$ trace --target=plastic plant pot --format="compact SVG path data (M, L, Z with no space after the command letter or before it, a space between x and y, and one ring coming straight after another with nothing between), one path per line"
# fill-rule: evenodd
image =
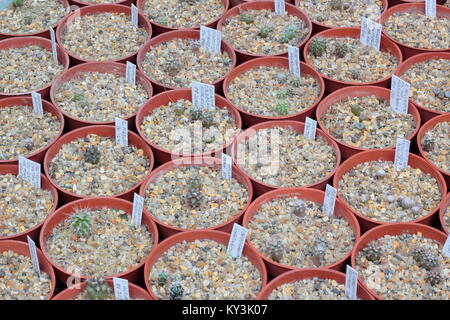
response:
M97 5L94 3L90 3L86 1L78 0L69 0L70 4L75 5L81 7L93 5ZM108 2L112 4L118 4L122 5L129 6L135 2L134 0L122 0L116 1L112 0Z
M72 201L82 199L95 198L97 197L79 195L68 191L59 186L57 181L52 179L50 173L50 164L55 155L60 151L63 145L84 137L90 134L93 134L104 137L111 137L115 139L115 126L89 126L74 130L64 135L53 144L48 150L44 158L43 164L44 170L46 176L58 191L63 205ZM135 133L128 131L128 140L129 144L143 150L145 156L147 157L149 164L148 175L153 168L154 164L154 159L153 154L149 146ZM112 197L117 198L121 198L126 200L133 201L133 194L138 191L141 184L144 179L128 190L117 194Z
M443 231L447 234L449 234L449 226L445 223L445 219L444 216L448 207L450 206L450 192L445 198L441 206L439 215L441 227Z
M57 117L58 121L60 122L60 126L59 131L55 137L47 143L47 145L29 155L26 155L26 158L39 163L42 163L45 153L56 141L62 134L65 127L65 121L61 111L52 104L46 100L42 100L42 106L44 111L48 112ZM33 106L32 98L28 96L17 96L8 98L0 99L0 108L3 108L20 105L27 106ZM18 158L8 160L0 160L0 164L18 164Z
M389 6L390 7L392 7L399 4L414 3L421 3L426 2L423 0L388 0ZM436 4L440 5L444 5L446 1L447 0L436 0Z
M252 178L238 163L237 147L240 141L250 138L255 135L257 131L274 127L278 127L295 131L303 135L305 123L289 120L281 120L279 121L270 121L257 124L247 129L237 136L232 146L231 155L232 153L233 160L242 171L249 177L252 182L255 196L259 196L267 192L281 188L276 186L268 184L256 179ZM310 185L302 186L302 188L312 188L320 190L324 190L327 183L331 182L333 176L338 168L341 161L341 152L336 142L329 137L321 130L317 127L316 137L320 136L333 148L336 158L336 163L334 169L323 179Z
M257 298L257 300L268 300L268 298L274 290L275 290L280 286L288 283L314 278L335 280L337 282L341 284L345 284L346 275L341 272L333 270L321 268L304 268L306 269L293 270L285 273L277 277L268 283L263 289L260 294ZM357 298L363 300L375 300L371 295L367 289L361 285L359 281L357 289Z
M96 5L83 6L59 22L56 34L57 43L61 44L63 51L69 55L74 66L75 65L87 62L95 62L84 59L68 51L62 44L62 34L67 27L74 23L75 20L86 15L105 13L124 13L131 17L131 7L117 4L100 4ZM149 21L142 14L138 13L138 22L139 26L145 29L147 33L146 42L152 37L152 27ZM116 59L101 61L104 62L118 62L125 63L128 61L135 63L138 50L125 56ZM142 48L143 44L139 47Z
M412 12L425 13L425 5L423 1L420 3L414 2L410 2L393 6L391 7L382 14L378 22L383 25L389 18L391 16L396 13L407 12ZM390 40L396 43L401 50L403 55L403 59L407 59L413 56L421 53L434 52L449 52L450 48L444 49L428 49L416 48L402 43L398 41L391 37L383 30L383 35L387 37ZM445 17L450 20L450 8L438 5L436 7L436 17Z
M145 59L146 55L150 50L150 48L154 47L164 42L168 42L172 40L179 39L193 39L200 40L200 30L178 30L165 33L153 38L149 41L147 41L139 51L137 57L137 65L139 69L152 83L155 89L155 93L158 93L170 90L181 89L181 88L174 87L163 84L154 79L151 78L151 76L146 74L142 65ZM211 84L215 86L216 91L221 88L224 78L232 72L236 65L236 55L232 47L226 42L222 40L221 43L221 51L226 52L232 61L231 69L222 77L218 79Z
M52 48L51 41L47 39L39 37L13 37L15 38L10 38L0 41L0 50L5 50L9 49L20 48L30 46L38 46L48 51L52 52ZM23 95L31 96L31 91L34 91L41 94L42 99L49 99L49 94L50 88L54 81L52 81L43 87L32 90L18 93L8 93L0 92L0 98L10 97L25 96ZM68 69L69 65L69 56L65 52L60 45L57 44L57 54L59 63L63 65L64 71Z
M331 106L338 102L348 98L369 96L374 95L382 98L390 102L390 90L376 86L353 86L340 89L332 93L322 100L319 104L316 111L316 117L319 127L339 145L344 160L360 152L371 149L360 148L343 142L333 137L325 127L321 119ZM415 130L410 136L405 139L409 140L413 140L419 130L421 120L419 112L413 104L409 101L408 106L408 113L413 116L415 124ZM374 149L377 150L387 150L395 148L394 144L391 148Z
M247 3L257 1L263 1L261 0L230 0L230 8L241 4L243 3ZM292 4L295 1L291 0L285 0L286 3Z
M241 11L252 10L274 10L274 1L249 1L232 8L220 19L217 25L217 29L220 31L227 20L232 17L239 15ZM297 45L301 53L304 46L307 41L311 35L312 31L312 25L311 21L307 15L303 11L291 4L287 3L285 9L287 14L295 16L304 21L309 31L302 42ZM254 54L250 53L234 48L236 53L239 64L252 59L267 56L288 56L288 51L281 52L278 54L272 55Z
M382 225L378 226L372 229L361 236L356 243L351 255L351 266L355 269L357 268L356 259L357 255L371 242L376 240L386 235L400 235L405 233L410 234L421 233L423 237L435 240L444 244L447 238L446 234L436 229L426 225L415 223L394 223L396 224ZM384 300L379 296L365 284L361 276L358 277L363 288L369 292L376 300Z
M128 215L132 216L133 203L122 199L104 197L106 198L92 198L84 199L72 202L61 207L46 219L42 228L39 239L40 247L46 259L55 269L57 277L65 284L71 279L79 279L83 281L94 277L74 274L56 264L52 259L46 249L46 241L51 234L53 230L57 225L70 218L74 211L80 208L84 208L95 209L107 207L122 210ZM142 268L144 264L145 257L141 262L134 267L119 274L105 276L104 279L111 279L115 277L126 279L131 282L135 282L142 278ZM153 236L153 251L159 240L159 233L156 225L150 217L145 208L142 215L142 223Z
M427 53L423 53L415 55L407 59L401 63L399 67L395 73L400 79L413 65L432 59L445 59L450 60L450 52L429 52ZM421 105L410 97L410 99L418 109L420 113L422 121L422 124L434 117L444 114L445 112L434 110L427 108Z
M55 106L58 106L55 100L55 95L63 84L85 73L97 72L104 73L108 73L118 75L125 77L126 71L126 65L121 63L107 62L91 62L78 65L67 70L58 77L53 84L50 90L50 99ZM114 120L103 122L95 122L82 120L71 115L59 108L58 108L65 117L68 131L69 131L87 126L96 125L113 125L115 124ZM147 92L150 98L153 94L153 89L150 82L141 71L136 71L136 83L140 84ZM134 129L135 118L137 111L123 119L128 121L130 130Z
M291 197L297 197L304 200L323 204L325 194L322 190L303 188L281 188L266 193L255 199L245 212L242 225L247 229L255 213L257 213L263 204L271 201L274 199L281 199ZM298 270L301 268L281 264L267 257L258 250L252 243L249 236L247 240L250 247L264 260L268 273L276 277L287 272L294 270ZM337 216L342 217L348 222L354 233L355 237L355 242L360 237L361 233L358 221L352 213L340 200L336 199L334 215ZM349 261L351 250L344 256L344 257L332 264L322 267L324 269L330 269L340 271L345 271L345 268Z
M339 89L350 86L377 86L389 88L391 76L398 70L399 66L403 59L402 53L396 44L385 36L381 34L380 47L380 51L390 53L396 57L398 65L387 77L376 81L356 83L340 81L324 75L319 72L325 80L326 91L331 93ZM308 40L308 41L304 47L303 55L306 63L314 68L308 54L310 45L313 39L318 37L331 38L343 38L348 37L356 39L359 39L360 35L360 27L354 27L352 28L333 28L318 33Z
M229 87L233 81L244 73L252 69L262 66L275 67L280 68L289 69L289 62L288 58L280 57L264 57L250 60L236 67L224 80L223 87L224 97L240 112L245 128L262 122L274 120L295 120L304 122L307 117L312 117L314 113L315 108L324 95L325 85L322 76L316 71L308 65L302 62L300 64L301 75L307 75L313 77L319 84L321 89L318 97L314 103L307 108L297 113L282 117L275 117L258 115L247 112L237 105L233 103L228 90Z
M44 255L40 249L36 248L39 263L40 271L46 273L50 278L51 282L50 293L47 295L46 300L50 300L54 293L56 284L56 280L55 273L50 263L46 259ZM0 242L0 253L8 251L12 251L17 253L17 254L25 256L30 257L30 252L28 244L25 242L13 240L4 240Z
M163 105L182 99L192 101L192 93L191 89L178 89L160 93L154 96L144 104L144 105L138 112L136 116L136 127L139 134L146 143L151 146L155 156L155 159L160 163L165 163L172 160L183 157L207 157L221 154L223 150L229 147L233 143L234 139L223 145L223 147L218 149L195 154L186 154L174 152L160 147L147 138L141 129L141 125L145 117L153 111ZM217 108L226 108L234 119L237 130L238 133L242 126L242 121L239 112L224 98L216 94L215 99Z
M149 274L154 265L157 261L168 249L177 244L184 241L188 242L192 242L196 240L212 240L223 244L227 246L230 239L230 234L219 231L213 231L190 231L178 233L166 239L158 244L152 251L145 262L144 271L144 280L148 291L152 299L159 300L159 299L151 289ZM261 280L261 289L267 282L268 277L267 275L267 271L263 261L254 250L249 247L248 244L245 244L242 253L243 256L247 257L260 272Z
M172 31L177 30L183 31L200 29L200 27L186 28L175 28L162 25L157 23L153 20L148 19L152 25L154 32L155 35L159 35L163 33ZM230 0L221 0L224 6L224 11L222 15L208 23L204 24L204 26L209 27L215 29L217 25L218 22L228 10L230 7ZM138 0L136 1L136 5L138 8L139 12L145 16L144 11L145 0Z
M252 201L253 193L253 188L250 179L239 169L233 164L232 172L233 178L237 180L241 185L245 186L248 192L248 198L246 204L242 210L231 219L210 228L193 230L176 227L167 224L160 221L150 213L151 217L158 225L161 235L165 238L180 232L191 231L216 230L231 233L234 223L241 223L244 213ZM146 189L148 184L154 182L162 175L179 167L204 166L209 166L221 168L222 162L220 158L204 157L202 158L182 158L170 161L160 166L151 173L142 184L139 191L140 196L145 198Z
M43 224L44 220L43 221L23 232L8 236L2 237L0 235L0 241L7 240L27 241L27 235L34 241L38 241L40 231ZM53 201L53 206L50 212L52 213L56 210L58 203L58 195L57 191L45 176L41 173L41 188L49 191L52 193ZM0 175L12 174L17 176L19 172L19 168L18 165L6 164L2 164L0 167Z
M9 38L18 37L27 37L31 36L42 37L48 39L50 39L50 32L48 27L47 29L35 32L27 33L20 33L16 34L10 33L1 33L0 31L0 40ZM66 15L70 14L71 11L69 1L67 0L58 0L66 9ZM57 24L54 24L51 28L55 29L57 26Z
M315 35L315 34L329 29L336 28L335 26L331 26L320 23L316 21L311 18L312 23L313 27L313 35ZM386 11L388 7L388 2L390 2L390 0L381 0L383 8L382 13ZM299 7L299 5L302 0L296 0L294 1L296 6ZM378 21L380 17L379 17L374 21Z
M371 150L358 153L348 159L341 164L335 174L333 180L333 185L337 190L337 198L343 202L357 218L360 224L362 232L364 232L380 225L389 225L398 224L400 223L383 222L368 218L358 212L350 206L340 194L338 185L343 175L350 171L354 167L358 164L377 160L394 162L395 154L395 150ZM419 169L423 172L429 174L436 180L443 199L448 190L444 179L440 172L432 166L424 159L414 154L410 153L409 154L408 166ZM439 205L435 208L427 213L429 214L409 222L427 225L432 225L439 209Z
M75 285L71 287L64 290L58 294L54 296L52 300L72 300L76 298L78 294L82 293L85 289L87 284L86 282L81 282L78 287ZM140 287L130 282L128 283L130 299L152 300L147 291ZM110 288L114 291L113 279L106 280L106 281Z
M447 172L439 168L431 161L427 157L422 147L422 140L425 133L432 129L438 124L442 122L450 122L450 113L446 113L428 120L425 124L423 124L417 135L417 143L420 156L424 158L430 165L440 172L447 182L447 186L450 186L450 172Z

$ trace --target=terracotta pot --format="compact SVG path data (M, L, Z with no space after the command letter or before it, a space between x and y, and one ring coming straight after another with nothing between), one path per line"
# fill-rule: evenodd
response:
M142 65L144 61L146 55L152 47L156 46L164 42L167 42L176 39L200 39L200 30L179 30L165 33L158 36L145 43L145 44L139 51L137 57L137 65L139 69L152 83L155 89L155 93L158 93L170 90L181 89L179 88L166 85L163 84L154 79L151 78L151 76L146 74L144 69ZM224 76L217 80L212 83L215 87L217 91L222 85L224 78L233 70L236 65L236 55L232 47L226 42L222 40L221 45L221 51L226 52L232 61L232 65L230 69Z
M321 88L319 96L313 104L307 108L297 113L282 117L275 117L258 115L250 113L244 110L237 105L233 103L228 90L229 87L233 81L244 73L252 69L262 66L275 67L289 69L289 62L288 58L280 57L264 57L250 60L236 67L225 79L223 85L224 96L240 113L244 123L244 126L248 127L265 121L276 120L296 120L304 122L307 117L312 117L316 106L322 98L325 90L325 85L322 77L319 73L309 66L302 62L300 68L302 75L307 75L313 77L319 84Z
M52 104L46 100L42 100L42 106L44 111L49 112L53 115L57 117L60 124L60 128L57 134L53 139L49 141L47 145L29 155L26 155L26 158L39 163L42 163L45 153L52 144L62 135L65 124L64 118L61 112ZM3 108L20 105L27 106L33 106L32 98L28 96L16 96L14 97L0 99L0 108ZM0 160L0 164L18 164L18 158L8 160Z
M243 3L247 3L257 1L264 1L262 0L230 0L230 8L241 4ZM292 4L295 1L291 0L285 0L286 3Z
M249 224L255 213L259 211L262 205L275 199L281 199L296 196L301 199L318 203L323 204L325 192L321 190L302 188L281 188L266 193L254 200L245 213L242 226L248 228ZM287 272L300 269L292 266L281 264L265 256L254 246L248 237L248 245L257 252L260 257L264 260L268 273L275 277ZM361 234L359 225L357 220L350 210L338 199L336 200L334 216L343 217L350 225L355 235L355 241L359 238ZM331 269L339 271L344 271L351 253L351 249L342 259L341 259L332 264L322 267L325 269Z
M29 46L38 46L51 52L52 52L52 48L51 41L47 39L39 37L15 37L0 41L0 50L7 49L19 48ZM49 99L49 95L50 87L53 83L53 81L41 88L37 88L34 90L17 93L8 93L0 92L0 98L10 97L14 97L26 95L31 96L31 91L34 91L41 94L42 99ZM57 44L57 52L59 63L63 65L65 71L69 66L69 58L62 48L62 47Z
M448 186L450 186L450 172L447 172L439 168L432 162L427 158L425 153L422 148L421 145L424 134L428 131L434 128L438 123L445 122L450 122L450 113L447 113L433 118L425 123L421 128L417 136L417 143L420 155L433 167L440 172L445 179L447 183Z
M400 77L404 74L415 64L423 62L430 59L446 59L450 60L450 52L431 52L425 53L415 55L402 62L397 70L395 74ZM410 98L410 99L418 109L421 115L422 123L424 123L430 119L437 116L446 113L427 108L421 105Z
M358 164L366 162L378 160L394 162L395 154L395 150L371 150L358 153L348 159L341 164L335 174L333 180L333 185L337 190L337 196L356 216L363 232L371 229L379 225L391 225L397 223L387 222L383 222L371 219L359 213L349 205L341 195L339 191L338 184L343 175L345 174ZM425 173L429 174L436 179L443 198L447 191L445 180L438 170L433 167L426 161L422 158L409 152L408 166L419 169ZM418 219L411 221L411 223L418 223L426 225L432 225L435 215L439 209L439 205L426 215Z
M0 32L0 40L15 37L24 37L33 36L42 37L48 39L50 39L50 32L48 27L47 29L40 31L28 33L17 33L19 34L4 33ZM68 0L58 0L66 9L66 15L70 14L71 10L70 11L70 6ZM54 29L58 26L55 24L51 26Z
M53 144L48 150L44 158L43 165L44 171L46 176L58 191L63 204L76 200L83 199L95 198L95 197L79 195L68 191L59 186L57 182L51 178L49 166L53 158L61 149L63 145L84 137L90 134L94 134L105 137L111 137L115 138L115 126L89 126L74 130L64 135ZM149 162L149 169L148 174L152 170L154 163L153 153L146 143L136 134L130 131L128 133L128 140L130 145L133 145L140 149L142 149ZM127 191L116 194L113 198L121 198L127 200L132 201L134 192L137 192L142 182L142 181Z
M131 7L117 4L100 4L96 5L89 5L81 8L60 21L56 33L56 38L58 43L61 44L62 49L69 55L74 65L89 62L96 62L80 58L70 52L62 45L62 39L61 41L62 34L68 24L72 24L75 19L90 14L98 14L107 12L112 13L124 13L131 16ZM150 22L142 14L138 13L138 22L140 27L144 28L147 32L147 41L152 37L152 28ZM120 62L125 63L128 61L135 63L138 50L126 56L111 60L106 60L102 62Z
M126 71L126 65L121 63L107 62L91 62L78 65L69 69L60 75L55 81L50 90L50 99L55 106L59 106L56 102L55 96L59 89L64 83L76 78L82 74L94 72L109 73L125 77ZM67 127L68 131L91 125L114 125L115 121L99 122L86 121L77 118L69 114L60 108L59 109L66 119ZM150 98L153 94L153 89L151 84L141 71L136 71L136 83L139 83L147 92ZM123 119L128 121L130 130L134 129L135 118L137 111Z
M192 99L191 89L178 89L160 93L161 94L156 95L146 102L142 108L138 112L136 116L136 127L139 134L147 144L149 144L154 152L155 158L159 163L164 163L182 157L207 157L221 154L224 149L231 145L233 141L231 141L219 149L198 154L183 154L169 151L158 146L145 136L140 127L145 117L153 111L163 105L182 99L191 101ZM216 103L216 107L221 108L226 108L234 119L238 131L238 133L242 126L242 121L238 111L224 98L216 94L215 97Z
M276 127L293 130L301 134L304 132L304 123L290 120L282 120L278 121L272 121L260 123L247 129L237 136L232 146L232 154L233 160L237 165L250 179L253 185L255 195L259 196L267 192L281 188L276 186L270 185L250 177L246 171L237 163L237 147L240 141L251 137L255 135L256 131L269 128ZM320 136L331 145L334 150L336 157L336 165L333 171L320 181L310 185L302 186L304 188L312 188L321 190L325 189L327 183L331 182L331 180L337 169L341 161L341 153L336 142L330 138L321 130L317 127L316 137Z
M311 18L311 19L313 26L313 35L315 35L315 34L329 29L336 28L336 26L331 26L320 23L316 21ZM388 7L388 1L391 1L389 0L381 0L383 9L382 12L382 13L386 11ZM298 8L300 6L300 2L303 0L295 0L295 4ZM377 21L379 20L379 16L378 18L373 21ZM353 27L359 27L360 25L356 26Z
M74 211L80 208L87 208L94 209L107 207L122 210L128 215L132 216L133 203L121 199L104 197L106 198L88 198L72 202L61 207L46 219L39 237L40 247L45 257L54 268L59 279L60 279L65 285L70 276L73 279L81 279L82 281L94 278L83 275L78 276L69 272L55 263L47 252L46 245L46 241L55 227L64 221L70 218ZM142 269L145 259L133 268L119 274L105 276L104 279L111 279L115 277L126 279L131 282L135 282L141 278L142 274ZM159 236L156 224L152 220L146 210L144 209L142 217L142 223L153 236L153 246L156 246L159 240Z
M351 266L356 269L357 267L356 262L356 258L360 251L366 247L369 243L378 239L386 235L400 235L405 233L409 234L422 233L422 236L431 239L441 242L442 244L446 242L447 236L443 232L426 225L414 223L394 223L396 224L381 225L374 228L362 235L356 243L351 255ZM375 299L380 300L383 299L367 286L360 275L359 279L363 288L367 290Z
M334 137L330 133L325 127L321 119L331 106L345 99L355 97L361 97L373 95L386 99L389 103L390 99L390 90L376 86L352 86L350 87L342 88L332 93L322 100L319 104L316 111L316 117L320 128L338 144L342 153L342 157L345 159L360 152L365 151L370 149L361 148L345 143ZM419 113L414 105L410 101L408 104L408 113L412 115L416 126L414 132L406 139L412 141L418 132L421 122ZM395 148L394 144L391 148L374 149L377 150L387 150Z
M231 219L225 222L211 228L191 230L189 229L185 229L169 225L160 221L152 215L152 219L156 222L163 237L165 238L170 236L179 232L188 231L211 230L216 230L231 233L234 223L240 224L245 211L250 204L253 196L253 188L250 179L239 169L233 164L233 178L237 180L241 184L246 187L248 194L248 198L247 203L241 211ZM160 166L149 175L141 185L139 194L145 198L145 192L149 183L153 183L162 175L179 167L204 166L211 166L221 168L222 161L218 158L206 157L201 158L193 158L195 159L183 158L177 159L166 163Z
M317 277L317 278L322 279L329 279L334 280L339 283L345 285L346 274L333 270L321 268L306 268L304 269L293 270L285 273L269 282L263 289L260 294L257 298L259 300L267 300L271 293L280 286L284 284ZM357 290L357 298L363 300L374 300L374 299L366 288L362 286L360 281Z
M185 28L175 28L162 25L157 23L153 20L148 19L152 25L154 32L155 35L159 35L166 32L177 30L183 31L192 30L199 30L200 28L201 27ZM217 23L223 16L228 10L230 6L230 0L221 0L224 6L224 11L222 15L212 21L205 24L204 25L204 26L209 27L215 29L217 25ZM143 11L145 0L137 0L136 2L139 12L145 15Z
M411 3L422 3L426 1L422 0L388 0L389 6L390 7L400 4ZM436 3L439 5L444 5L446 1L447 0L436 0Z
M27 242L27 235L34 241L38 241L40 231L44 221L41 221L40 223L29 229L23 232L9 236L3 236L5 237L0 236L0 240L15 240ZM57 191L43 174L41 174L41 189L47 190L51 192L53 197L53 206L50 213L52 213L56 210L58 203L58 195ZM0 175L12 174L17 176L19 172L19 169L18 165L6 164L2 164L0 167Z
M230 9L219 21L217 25L217 29L221 30L226 21L231 17L239 15L241 10L243 11L250 10L261 10L268 9L274 11L274 1L251 1L239 5ZM307 35L303 41L296 46L300 49L300 54L304 46L311 34L312 30L312 25L311 21L307 15L303 11L291 4L287 3L285 9L287 14L295 16L299 18L304 21L309 31ZM249 60L260 57L269 56L271 55L254 54L250 53L234 48L238 60L238 64L242 63ZM288 56L287 50L286 51L270 56Z
M69 2L71 5L75 5L81 7L92 5L97 5L95 4L80 0L69 0ZM136 1L132 0L122 0L116 1L112 0L108 2L112 4L118 4L128 6L129 6Z
M387 21L389 17L396 13L403 12L416 12L425 13L425 3L405 3L390 8L383 13L380 18L379 22L383 25ZM398 41L391 37L383 29L383 35L387 37L390 40L396 43L401 50L405 60L417 54L429 52L449 52L450 48L444 49L426 49L416 48L402 43ZM450 8L438 5L436 7L436 17L445 17L450 20Z
M79 294L85 290L87 283L83 281L78 289L77 286L73 286L64 290L58 294L54 296L52 300L72 300ZM128 286L129 288L129 294L131 299L152 300L147 291L138 286L134 284L129 282ZM113 280L109 279L110 280L106 280L110 288L114 291Z
M447 234L449 234L449 226L445 223L444 216L445 213L447 209L450 205L450 193L447 195L442 203L439 216L442 230Z
M151 253L145 262L144 271L144 278L147 289L152 299L159 300L159 299L153 292L149 283L149 274L153 266L160 257L171 247L183 241L192 242L192 241L204 239L211 240L221 243L227 246L230 238L230 234L219 231L207 231L190 231L178 233L166 239L160 243L158 245ZM262 288L267 282L267 272L263 260L245 243L242 255L248 258L260 272L262 283Z
M318 37L333 38L342 38L347 37L359 39L360 33L360 27L354 27L352 28L335 28L326 30L318 33L308 40L304 48L303 54L306 63L314 68L309 56L309 45L311 44L312 40ZM321 74L325 83L327 92L333 92L339 89L350 86L370 86L374 85L382 87L389 88L391 76L393 74L397 71L399 66L395 70L385 78L376 81L357 83L340 81ZM388 52L395 56L398 61L398 66L401 63L403 58L402 53L397 45L385 36L381 34L380 49L383 52Z
M50 300L54 293L56 284L56 280L55 273L52 267L45 257L40 249L36 248L41 272L43 272L49 275L51 283L50 293L47 295L46 300ZM13 240L4 240L0 242L0 253L8 251L13 251L21 255L25 256L30 257L29 247L27 243L25 242Z

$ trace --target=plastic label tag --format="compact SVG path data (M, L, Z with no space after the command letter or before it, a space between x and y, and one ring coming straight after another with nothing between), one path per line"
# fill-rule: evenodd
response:
M33 91L31 94L32 96L33 109L34 113L35 113L39 115L43 115L43 110L41 94L37 93Z
M192 93L192 103L194 107L199 108L203 108L211 110L214 110L215 106L215 89L213 85L206 84L195 81L191 83Z
M29 248L30 255L32 262L33 268L38 275L40 275L40 268L39 263L36 246L34 241L28 236L27 235L27 240Z
M447 239L443 247L443 254L448 258L450 258L450 234L447 238Z
M224 153L222 153L222 177L227 180L231 180L232 176L232 157Z
M410 146L410 141L405 139L399 138L397 140L395 154L395 158L394 162L396 167L398 168L402 168L403 169L407 167L408 163Z
M210 28L209 27L201 26L200 29L200 43L203 48L208 51L214 53L220 53L221 51L221 31Z
M281 15L285 14L285 0L275 0L274 2L275 12L276 14Z
M382 29L382 25L378 23L364 17L362 20L361 26L360 37L360 42L365 45L370 47L378 51L380 50L381 33Z
M357 271L350 266L348 264L346 268L345 290L345 294L348 299L355 300L357 299L357 291L358 275L358 271Z
M136 27L138 27L138 11L137 7L133 4L131 4L131 18L132 24Z
M322 208L323 212L329 216L333 216L334 212L335 204L336 200L337 190L333 187L327 183L325 193L323 206Z
M118 278L114 277L113 279L114 293L117 300L130 300L129 292L129 288L128 281L125 279Z
M55 33L53 29L54 28L50 28L51 43L52 49L53 59L55 64L59 64L57 50L56 40Z
M117 118L115 118L115 133L116 143L123 147L129 146L128 145L128 122L125 120Z
M248 229L239 225L235 223L234 223L227 250L227 254L231 256L233 258L237 258L241 257L242 253L245 243L248 231Z
M408 110L408 103L410 87L410 84L407 82L394 75L392 75L391 85L390 102L391 107L394 112L402 114L406 114Z
M426 0L425 3L425 14L428 16L433 17L431 18L436 18L436 0Z
M32 184L37 188L41 188L41 178L40 174L41 170L41 164L28 159L22 156L19 156L19 174L18 176L24 180Z
M289 45L288 48L289 68L290 72L299 79L301 77L300 72L300 59L299 48L292 46Z
M128 61L127 60L126 67L126 81L134 86L135 86L136 80L136 65Z
M308 117L306 117L305 122L304 132L304 136L308 139L313 140L315 140L316 135L317 121L312 119Z
M133 205L132 214L132 219L134 223L136 226L140 226L142 222L142 218L144 203L144 198L139 195L136 193L134 193Z

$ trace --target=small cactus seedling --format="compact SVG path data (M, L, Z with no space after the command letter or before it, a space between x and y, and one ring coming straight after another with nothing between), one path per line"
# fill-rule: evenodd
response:
M385 170L381 169L380 169L376 171L375 174L375 175L377 179L381 179L385 177L386 177L387 174Z
M279 41L281 43L287 43L292 40L297 36L297 28L293 26L288 26L284 31L282 35L280 36Z
M24 0L13 0L13 6L16 7L22 7L24 2Z
M317 238L309 249L308 255L312 257L312 261L313 263L316 267L320 267L321 263L326 251L327 246L327 242L321 237Z
M290 87L291 88L287 88L286 91L286 95L289 97L294 97L296 94L296 90L294 88Z
M343 1L341 0L331 0L330 3L330 7L334 10L342 10L343 8Z
M161 17L157 18L154 20L156 24L162 25L164 26L168 24L167 19L163 18L164 17Z
M32 24L33 20L34 19L30 16L25 16L23 20L25 25L28 25Z
M381 258L381 249L378 248L371 245L368 245L364 250L364 254L367 260L372 262L375 263L379 263Z
M245 12L241 14L240 17L241 20L248 24L250 24L254 21L253 16L249 13L245 13Z
M184 293L184 290L182 284L178 281L173 281L171 284L169 292L169 297L170 295L171 300L181 300L182 297Z
M335 45L334 52L335 56L339 58L344 58L346 55L348 51L348 48L346 44L344 43L340 43L340 42Z
M274 29L272 28L274 27L261 27L258 34L259 36L259 37L263 38L267 38L268 37L270 33L272 33Z
M297 88L300 87L301 83L301 80L298 78L293 78L289 80L289 84L292 86Z
M164 286L167 282L168 281L168 277L166 273L164 272L160 272L157 277L157 281L160 286Z
M79 93L75 93L72 97L72 101L75 102L79 102L83 100L84 99L84 95Z
M422 247L418 247L413 250L412 254L418 266L423 268L429 271L433 269L439 265L439 260L437 256L428 248Z
M356 105L352 105L351 110L351 111L355 116L359 117L361 113L361 107L359 105L355 104Z
M190 113L190 118L194 121L200 120L202 119L202 115L203 111L202 112L201 108L198 108L194 107L196 108L191 108Z
M278 240L279 241L274 241L269 243L268 249L269 253L269 258L277 262L279 262L282 260L284 253L284 248L282 242Z
M430 152L434 149L434 145L432 140L428 138L424 138L422 141L422 149L426 152Z
M174 111L174 112L176 116L180 116L184 114L184 109L181 107L176 107Z
M304 217L306 214L306 207L305 202L301 200L297 200L294 207L292 211L293 214L300 218Z
M86 162L91 164L96 165L100 162L101 154L97 147L95 146L90 146L88 147L87 147L83 154L84 160Z
M190 189L196 189L200 190L202 186L202 182L201 178L198 174L190 177L188 181L188 186L189 184Z
M76 216L72 217L71 226L77 235L82 238L85 238L89 236L91 229L91 222L89 216L86 214L78 213Z
M311 42L309 48L309 50L313 56L317 57L321 57L326 51L327 45L325 40L321 38L314 38Z
M86 289L85 289L87 296L89 300L106 300L112 293L112 291L110 287L107 283L103 278L93 278L95 279L90 279L86 281Z
M289 105L288 104L284 102L281 102L276 105L276 111L278 114L279 115L286 115L288 112Z
M443 282L443 278L440 272L438 271L428 271L425 278L428 283L433 286L437 285Z
M353 70L352 69L351 74L352 79L356 80L360 80L362 78L363 74L361 70Z
M199 208L204 199L204 196L200 190L196 189L190 189L185 195L183 199L183 203L187 205L191 208Z
M211 112L205 111L204 111L201 118L203 128L210 128L214 123L214 116Z
M285 90L280 90L276 92L276 98L279 99L283 99L287 98L287 91Z

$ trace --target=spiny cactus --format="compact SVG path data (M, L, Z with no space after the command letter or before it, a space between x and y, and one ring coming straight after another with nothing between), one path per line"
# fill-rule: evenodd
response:
M103 278L95 278L93 279L88 279L86 282L86 289L85 289L87 296L89 300L105 300L111 295L112 291L110 287L107 283Z
M343 8L343 1L341 0L331 0L330 3L330 7L334 10L342 10Z
M282 259L285 251L283 245L281 241L277 240L277 241L270 242L268 246L269 258L277 262L280 262Z
M289 105L288 104L284 102L279 102L281 103L277 103L276 107L276 111L278 114L279 115L286 115L288 112Z
M431 271L427 272L425 279L427 282L433 286L437 285L443 282L443 278L440 272L438 271Z
M312 257L313 264L318 267L321 265L323 257L324 257L326 251L327 245L327 241L322 238L323 237L318 237L314 242L309 248L307 251L307 254Z
M186 205L187 205L192 208L197 208L200 206L204 199L204 196L200 190L196 189L190 189L185 195L183 199L183 203Z
M355 70L357 69L350 71L350 74L352 78L352 79L356 80L360 80L362 78L363 74L364 73L360 70Z
M374 246L369 244L363 251L364 253L364 255L368 261L370 261L374 263L379 263L380 261L382 252L380 248Z
M30 16L25 16L23 20L25 25L29 25L33 22L33 18Z
M214 123L214 115L211 113L213 112L205 111L204 109L201 119L203 128L210 128Z
M97 147L95 146L91 146L87 147L83 154L84 160L85 162L90 163L94 165L98 164L100 162L101 154Z
M196 108L191 108L190 112L190 116L191 120L195 121L203 119L202 118L202 116L203 112L201 108L200 108L194 107Z
M346 55L348 51L348 48L346 44L338 42L335 46L334 51L334 55L339 58L344 58Z
M253 16L249 13L244 13L246 12L242 13L241 12L240 19L243 21L248 24L250 24L254 21Z
M286 89L286 95L289 97L294 97L296 94L296 90L294 88L290 87Z
M279 39L279 42L282 43L287 43L292 40L297 36L297 28L293 26L288 26L283 32Z
M432 140L428 138L424 138L422 141L422 146L421 144L422 149L426 152L431 152L434 148L434 144Z
M167 282L168 281L168 277L166 273L164 272L160 272L157 277L157 281L160 286L164 286Z
M188 185L190 189L196 189L200 190L202 186L202 180L200 176L201 175L196 174L191 176L190 176L188 180Z
M267 38L271 32L272 33L274 30L274 28L270 26L268 27L261 27L258 33L258 36L262 38Z
M13 6L16 7L22 7L24 2L24 0L13 0Z
M292 86L297 88L300 87L301 83L301 80L298 78L293 78L289 80L289 84Z
M181 282L177 281L173 281L171 284L169 292L169 295L172 300L181 300L182 297L184 293L184 290L182 285Z
M71 101L72 100L74 102L79 102L83 100L84 99L84 95L79 93L75 93L72 97Z
M323 39L319 37L318 38L314 38L311 42L309 46L309 50L313 56L318 57L322 56L326 51L327 47L327 45L326 40Z
M276 98L279 99L283 99L287 98L287 91L285 90L280 90L276 92Z
M433 253L430 248L420 247L418 247L413 250L412 254L418 266L423 268L427 270L431 270L439 265L439 260L436 254Z
M85 238L89 236L91 229L91 223L90 219L88 215L84 213L78 213L76 216L72 217L71 226L79 237Z
M305 202L301 200L297 200L295 203L295 205L292 211L293 214L300 218L305 216L306 214L306 206Z

